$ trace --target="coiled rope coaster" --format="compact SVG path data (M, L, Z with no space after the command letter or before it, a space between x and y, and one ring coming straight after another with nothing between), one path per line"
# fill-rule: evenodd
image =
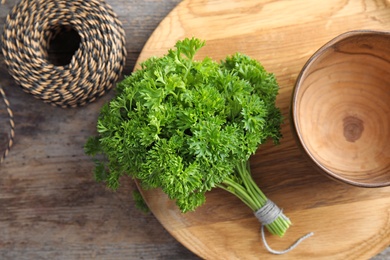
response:
M15 134L15 128L12 110L11 111L10 104L1 85L0 86L0 93L5 104L6 109L9 117L9 124L10 128L8 136L8 141L7 146L3 154L1 155L0 160L0 164L3 163L4 160L8 154L12 145L13 145L13 142Z
M271 253L279 255L284 254L289 252L298 246L302 241L311 236L315 233L311 232L305 235L300 238L293 244L288 248L284 250L280 251L272 249L268 244L266 241L264 230L264 226L270 224L275 221L278 217L281 217L288 221L288 219L283 213L282 209L281 209L274 203L268 199L264 205L259 210L254 213L256 217L261 223L261 234L263 243L266 249Z
M111 7L102 0L21 0L11 11L6 20L2 40L2 50L9 73L24 90L47 103L62 107L77 107L93 101L111 89L122 71L125 61L126 52L125 45L125 33L121 24ZM74 54L66 64L54 64L50 60L49 49L53 39L62 34L73 33L77 35L79 42Z

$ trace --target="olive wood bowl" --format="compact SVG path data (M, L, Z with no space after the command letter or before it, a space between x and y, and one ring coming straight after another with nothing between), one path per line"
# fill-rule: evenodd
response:
M361 30L347 32L338 36L323 46L307 61L298 77L293 91L290 112L292 130L298 144L306 155L322 173L342 182L362 187L381 187L390 185L390 32Z

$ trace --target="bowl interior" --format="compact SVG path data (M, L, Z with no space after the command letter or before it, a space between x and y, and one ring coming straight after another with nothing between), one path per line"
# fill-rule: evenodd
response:
M381 186L390 185L390 34L371 32L352 32L340 36L321 48L309 61L304 68L297 82L293 98L293 121L302 146L314 162L333 177L349 183L361 186Z

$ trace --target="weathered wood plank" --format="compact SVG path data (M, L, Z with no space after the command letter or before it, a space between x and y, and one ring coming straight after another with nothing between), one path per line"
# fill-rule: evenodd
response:
M92 173L93 165L88 157L84 155L83 146L88 136L94 134L96 121L100 106L114 94L111 92L97 102L82 108L67 110L53 107L42 102L23 92L8 74L1 54L0 57L0 83L4 88L9 98L15 115L16 129L16 138L15 143L8 157L0 168L0 259L182 259L198 259L192 253L174 239L160 224L152 214L144 214L135 208L131 195L136 186L130 179L116 192L109 190L103 184L94 182ZM145 42L159 23L180 0L149 1L135 0L117 1L108 1L117 13L126 31L128 56L124 74L129 74L133 69L136 60ZM6 140L6 125L7 116L4 110L4 105L0 101L0 151L4 148ZM5 4L0 6L0 29L2 33L5 18L11 7L15 4L17 0L7 0Z

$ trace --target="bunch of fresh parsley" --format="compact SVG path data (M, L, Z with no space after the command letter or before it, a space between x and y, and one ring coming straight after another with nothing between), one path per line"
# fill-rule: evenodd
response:
M141 68L118 84L116 97L103 107L97 125L98 135L89 139L85 147L88 155L105 154L106 160L96 160L95 177L99 180L107 182L108 186L114 189L118 187L120 177L126 174L138 179L144 189L161 188L178 206L182 212L192 211L205 202L205 193L213 188L218 187L233 193L254 211L263 206L267 199L252 179L248 161L251 155L255 153L259 145L271 138L277 143L281 137L280 128L282 117L279 109L274 105L279 87L273 74L267 72L257 61L239 53L233 55L218 63L209 58L197 62L194 58L195 54L206 42L193 38L177 42L174 49L169 50L167 54L160 58L152 57L141 64ZM267 226L271 233L283 235L290 224L288 220L279 219Z

